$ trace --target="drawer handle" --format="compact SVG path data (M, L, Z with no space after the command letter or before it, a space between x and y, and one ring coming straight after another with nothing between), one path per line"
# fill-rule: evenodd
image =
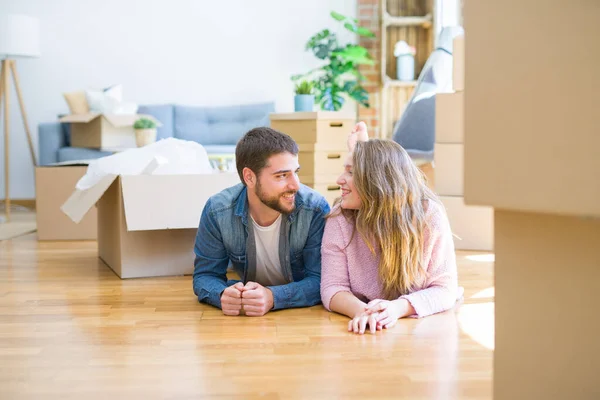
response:
M327 188L328 191L336 191L341 189L342 188L338 185L328 185Z
M341 158L341 154L328 154L327 157L327 159L339 159Z
M330 122L330 127L342 127L343 125L343 123L339 122Z

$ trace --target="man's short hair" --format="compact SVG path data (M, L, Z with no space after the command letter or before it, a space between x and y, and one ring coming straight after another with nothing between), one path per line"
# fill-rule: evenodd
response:
M282 153L290 153L293 155L298 155L298 146L294 140L289 136L283 133L268 127L259 127L250 130L243 136L237 144L235 156L237 169L241 182L246 185L243 176L243 169L247 167L250 169L258 176L263 168L267 165L267 161L271 156Z

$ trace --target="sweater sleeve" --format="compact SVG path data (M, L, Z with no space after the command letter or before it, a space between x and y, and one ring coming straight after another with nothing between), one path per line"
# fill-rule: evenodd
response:
M324 307L331 312L330 305L331 300L336 293L343 291L351 292L348 269L348 264L343 235L342 228L340 224L339 217L333 217L326 221L323 237L321 251L322 266L321 281L321 299Z
M459 290L458 286L456 258L451 230L447 217L441 206L436 206L431 210L432 214L424 236L425 241L424 248L423 260L428 263L426 269L427 274L424 288L409 294L400 297L409 301L415 310L418 318L445 311L453 307L456 302Z

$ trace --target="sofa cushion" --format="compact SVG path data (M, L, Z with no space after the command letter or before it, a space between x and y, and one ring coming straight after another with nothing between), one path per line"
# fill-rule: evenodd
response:
M114 153L93 149L83 148L67 147L63 147L58 150L58 162L73 161L79 161L95 159L100 158L106 156L112 155Z
M71 124L69 123L60 123L64 137L65 143L68 146L70 146L71 142Z
M140 105L138 108L138 113L150 115L159 120L162 125L157 128L157 140L174 137L173 130L173 113L174 107L170 104L165 104L163 105Z
M203 145L236 145L237 141L250 129L261 126L269 126L269 113L274 112L274 103L269 103L216 107L175 106L174 117L175 138L195 141Z
M59 123L61 127L64 139L64 142L66 146L70 146L71 142L71 124L69 123L63 123L59 122ZM65 116L70 115L68 114L58 114L57 119L59 120Z

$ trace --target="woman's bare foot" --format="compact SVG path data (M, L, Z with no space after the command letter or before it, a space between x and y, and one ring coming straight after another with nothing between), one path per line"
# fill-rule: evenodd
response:
M347 143L349 151L353 151L358 141L368 141L368 133L366 124L362 120L355 125L353 130L348 137L348 143Z

